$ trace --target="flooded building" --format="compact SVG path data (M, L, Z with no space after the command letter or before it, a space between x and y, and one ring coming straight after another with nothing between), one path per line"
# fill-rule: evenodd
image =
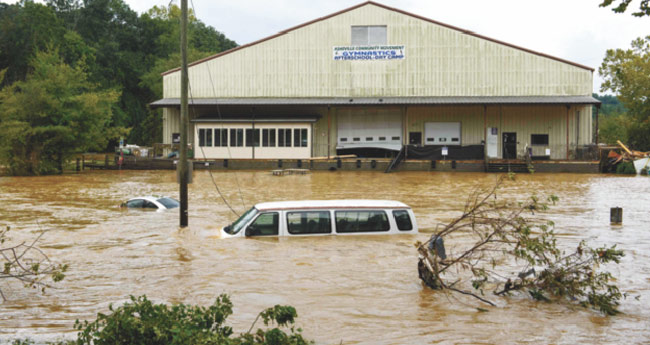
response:
M304 159L350 153L368 157L390 157L407 145L409 158L436 159L444 154L451 159L515 159L530 155L535 159L563 160L580 158L583 151L593 143L592 105L600 103L592 97L593 68L510 44L414 14L373 2L366 2L285 30L277 34L192 63L189 68L190 100L190 141L194 145L196 158L219 159ZM163 73L164 97L151 105L163 108L163 136L165 144L173 144L179 136L180 100L180 68Z

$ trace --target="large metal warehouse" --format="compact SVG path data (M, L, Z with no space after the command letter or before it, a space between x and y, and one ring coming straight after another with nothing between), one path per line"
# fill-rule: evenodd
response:
M592 144L592 105L600 103L591 97L593 68L503 42L394 8L369 1L190 64L189 70L190 100L190 141L195 149L195 158L220 159L305 159L351 153L369 157L388 157L405 147L429 159L443 152L455 159L515 159L530 155L535 159L563 160L580 158L583 151ZM173 144L179 136L180 100L180 69L163 73L164 98L153 103L151 107L163 107L163 144Z

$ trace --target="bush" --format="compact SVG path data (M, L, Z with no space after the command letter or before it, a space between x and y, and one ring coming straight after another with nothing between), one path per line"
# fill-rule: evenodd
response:
M232 314L232 304L228 296L224 294L218 297L210 307L190 306L183 304L168 306L164 304L154 304L144 296L136 297L131 296L131 301L116 309L109 307L111 313L107 315L99 313L97 319L90 323L86 321L75 323L75 329L79 330L77 344L97 345L142 344L158 345L181 344L220 344L227 345L251 344L295 345L310 344L302 337L300 329L294 330L293 326L297 313L293 307L277 305L262 312L257 316L262 318L265 324L274 323L281 327L291 326L288 333L276 327L268 330L259 329L253 334L249 332L232 338L232 328L225 325L226 318Z
M636 174L636 170L633 163L631 162L621 162L617 165L616 169L616 173L619 174Z

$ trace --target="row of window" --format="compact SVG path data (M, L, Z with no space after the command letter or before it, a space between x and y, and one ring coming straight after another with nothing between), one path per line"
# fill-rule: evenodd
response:
M366 210L362 211L336 211L335 215L336 233L381 232L390 230L390 226L388 217L385 211L377 210ZM287 229L289 233L293 235L312 234L324 234L331 233L331 225L330 212L326 211L306 211L302 212L287 212ZM278 235L279 223L279 216L277 212L268 212L260 215L248 228L246 232L246 236L267 236ZM396 210L392 212L396 222L397 226L400 231L408 231L413 229L412 223L407 211L403 210Z
M262 128L264 129L240 128L221 129L215 128L202 128L198 130L198 143L200 147L244 147L307 147L308 145L308 130L305 128Z
M386 138L387 137L381 136L377 138L377 141L385 141L388 139ZM353 137L352 140L353 142L357 142L361 141L361 138L359 137ZM365 137L365 141L373 141L374 139L374 137L370 136L372 137ZM402 139L398 136L394 136L389 140L393 140L393 141ZM339 139L342 142L347 142L349 138L343 137Z

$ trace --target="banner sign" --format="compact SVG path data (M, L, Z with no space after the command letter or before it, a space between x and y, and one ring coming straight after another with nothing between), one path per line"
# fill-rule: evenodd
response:
M405 59L405 47L403 46L337 46L333 47L333 56L334 60L386 60Z

